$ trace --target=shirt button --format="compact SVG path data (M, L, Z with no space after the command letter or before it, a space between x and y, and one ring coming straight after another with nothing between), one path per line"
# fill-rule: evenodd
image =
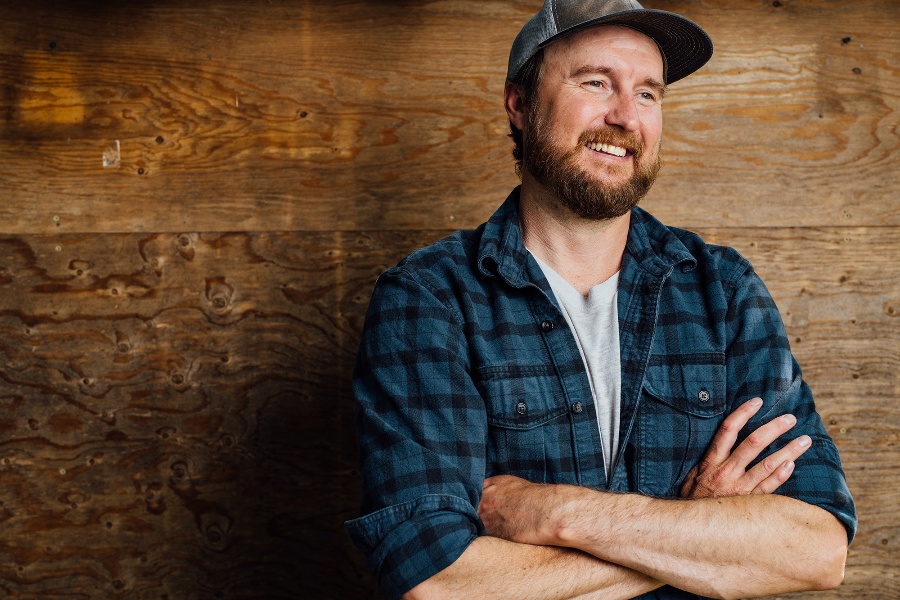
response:
M551 320L546 320L541 323L541 327L542 331L546 333L552 331L554 328L554 324Z
M527 412L527 407L526 403L522 402L520 402L516 405L515 409L517 413L521 415L525 415Z
M698 400L702 403L708 402L710 399L710 393L706 390L701 390L698 394Z
M583 406L581 402L575 402L571 407L571 411L575 414L579 414L584 411L583 410Z

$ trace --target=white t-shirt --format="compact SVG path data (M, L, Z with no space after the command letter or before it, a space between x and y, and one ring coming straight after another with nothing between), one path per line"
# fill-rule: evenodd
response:
M584 296L550 267L535 257L546 277L567 321L573 332L588 374L599 426L603 457L608 478L618 450L621 385L621 375L617 297L619 273L590 289L588 296Z

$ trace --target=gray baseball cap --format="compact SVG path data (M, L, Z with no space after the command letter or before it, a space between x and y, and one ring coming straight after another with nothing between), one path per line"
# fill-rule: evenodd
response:
M626 26L645 34L656 42L663 56L665 84L669 84L685 77L703 66L712 56L713 44L705 31L692 21L674 13L659 10L645 9L635 0L544 0L543 6L538 13L527 22L514 41L510 54L507 76L508 80L515 81L521 67L541 48L565 35L590 26L605 24Z

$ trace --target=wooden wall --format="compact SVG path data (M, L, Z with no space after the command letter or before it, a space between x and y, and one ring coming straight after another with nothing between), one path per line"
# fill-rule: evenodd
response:
M378 598L378 592L341 525L357 513L358 480L350 374L365 308L377 274L415 248L486 219L515 183L501 97L508 45L540 0L152 0L9 0L0 4L0 596L11 598L205 599L210 598ZM733 244L754 262L773 292L828 428L839 445L861 518L843 587L816 598L900 598L900 407L897 400L900 363L900 116L900 2L893 0L647 0L653 7L681 12L707 27L718 47L710 65L672 88L665 104L665 169L644 205L667 223L697 230L712 241Z

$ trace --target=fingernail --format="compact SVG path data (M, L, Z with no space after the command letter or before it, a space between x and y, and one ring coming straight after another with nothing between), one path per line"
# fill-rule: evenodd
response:
M785 473L791 471L794 467L794 463L791 461L787 461L782 465L782 469Z
M758 408L762 406L763 402L761 398L755 398L750 401L750 405L754 408Z
M781 418L786 424L790 425L794 425L797 421L795 416L791 414L786 414L781 417Z
M802 447L806 447L810 445L811 443L811 439L809 436L805 435L803 436L802 436L797 440L798 444Z

